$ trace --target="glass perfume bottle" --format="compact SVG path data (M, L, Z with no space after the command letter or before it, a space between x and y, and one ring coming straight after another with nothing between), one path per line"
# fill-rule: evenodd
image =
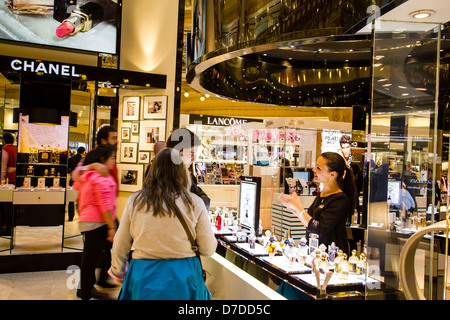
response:
M250 233L248 237L248 241L250 249L255 249L256 241L256 237L254 228L251 228Z
M299 263L303 266L304 265L306 261L306 257L308 256L308 248L306 238L302 237L300 240L298 247L298 252L297 259Z
M357 264L356 274L360 277L364 278L366 274L366 268L367 262L366 255L363 253L361 253L360 258Z
M30 165L29 167L28 165L27 172L27 176L34 176L34 167Z
M312 262L312 266L313 270L318 269L320 260L321 254L320 250L316 250L315 255L316 253L316 255Z
M335 244L335 242L332 242L330 246L328 248L328 258L330 265L330 267L333 267L335 263L335 259L337 256L338 247Z
M318 264L318 269L320 273L320 277L323 278L325 278L325 276L329 270L330 268L329 263L327 259L327 254L323 252L320 257L320 260Z
M295 261L297 256L297 250L294 245L295 244L288 242L290 243L285 246L284 254L288 261L291 266Z
M318 250L319 244L319 235L314 233L311 233L309 236L309 244L310 254L314 255L317 248Z
M352 274L356 274L357 264L359 260L356 254L357 253L356 250L352 250L352 254L349 258L348 261L350 265L350 273Z
M341 279L348 279L350 271L350 265L348 261L347 260L347 256L345 253L342 255L342 259L339 263L338 273L338 277Z
M220 214L219 213L216 217L215 222L215 226L217 231L220 231L221 230L222 222L222 218Z
M267 246L267 250L269 255L269 257L273 257L275 254L276 247L274 243L274 241L269 240L269 242ZM272 237L269 239L273 239Z
M337 275L339 272L339 264L342 260L343 256L343 252L342 250L338 250L337 256L334 261L334 271Z

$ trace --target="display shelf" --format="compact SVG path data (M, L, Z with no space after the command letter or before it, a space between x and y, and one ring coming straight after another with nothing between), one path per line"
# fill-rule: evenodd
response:
M282 256L274 256L272 257L269 256L265 257L260 257L258 258L269 264L275 267L288 274L311 273L311 268L305 265L302 265L296 261L292 263L288 262L286 257Z

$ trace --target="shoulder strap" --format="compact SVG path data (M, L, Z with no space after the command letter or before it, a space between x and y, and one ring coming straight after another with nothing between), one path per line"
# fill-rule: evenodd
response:
M181 223L187 234L189 240L191 244L191 247L194 252L199 260L202 273L203 280L206 281L206 272L203 268L199 250L198 246L191 233L188 227L184 218L178 208L175 208L175 213Z
M175 211L176 214L187 234L189 241L190 241L192 250L198 255L199 254L199 250L198 246L191 233L188 227L184 218L178 208Z

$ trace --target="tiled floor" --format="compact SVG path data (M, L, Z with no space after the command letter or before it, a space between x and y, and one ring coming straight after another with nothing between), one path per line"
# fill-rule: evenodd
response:
M76 293L76 285L74 280L75 274L74 270L50 271L38 272L20 273L0 274L0 300L78 300ZM99 288L97 290L107 293L113 298L117 298L120 290L120 285L116 288L107 290Z
M77 300L76 291L77 282L79 278L79 269L71 267L67 270L0 274L0 300ZM62 249L62 226L50 227L39 227L17 226L15 230L14 243L14 247L11 252L4 249L9 249L10 243L9 239L4 238L0 238L0 251L0 255L7 255L41 253L49 253L81 251L83 247L82 238L78 229L77 214L74 220L70 222L66 221L64 228L64 246ZM108 289L96 288L100 291L107 293L115 299L118 295L120 290L120 285L114 289ZM109 282L114 283L111 278Z

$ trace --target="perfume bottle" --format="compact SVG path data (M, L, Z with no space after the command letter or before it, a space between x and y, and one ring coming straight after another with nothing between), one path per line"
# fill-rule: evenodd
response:
M274 241L273 242L274 238L272 237L270 237L269 242L267 246L267 250L269 255L269 257L273 257L275 255L276 247Z
M328 248L328 259L331 267L334 266L335 262L335 259L337 255L338 247L336 246L334 242L332 242L330 246Z
M359 260L357 256L356 255L356 250L352 250L352 254L349 258L348 261L350 265L350 273L352 274L356 274L357 264Z
M38 151L38 162L41 163L49 163L50 161L50 151L48 148L48 147L41 145L41 147Z
M359 261L357 265L357 274L359 274L363 279L366 275L367 267L367 258L365 254L363 253L361 253Z
M339 267L338 276L340 279L348 279L350 271L350 265L348 261L347 260L347 256L345 253L342 255L342 259L339 263Z
M27 172L27 176L34 176L34 167L30 165L29 167L28 165Z
M63 23L56 28L56 34L59 38L63 38L69 35L74 35L81 31L81 32L85 32L90 30L97 25L103 21L104 11L102 6L96 3L92 2L87 2L87 3L72 11L70 16L62 22Z
M323 278L325 278L325 276L329 270L330 268L326 253L322 253L320 257L320 261L318 263L318 269L320 273L320 277Z
M16 14L44 15L49 15L53 13L53 8L54 4L53 0L5 0L5 4L9 7L12 12Z
M216 217L215 222L216 230L219 231L221 230L222 222L222 218L220 214L220 212Z
M315 253L316 256L315 257L312 261L312 266L313 270L314 270L318 269L318 265L320 261L320 258L321 254L320 250L316 250Z
M297 250L294 245L295 244L288 242L290 243L285 246L284 255L288 261L291 266L294 262L295 262L297 254Z
M259 223L258 232L258 236L261 237L263 233L263 230L262 221L260 218Z
M342 260L343 256L343 252L342 250L338 250L337 256L334 261L334 271L337 275L339 272L339 264Z
M316 249L318 249L319 245L319 235L314 233L311 233L309 236L309 244L310 254L313 255L315 254Z
M308 248L306 238L302 237L300 240L298 247L298 261L302 266L304 265L306 261L306 257L308 256Z
M250 233L248 237L248 241L250 249L255 249L256 241L256 237L254 228L251 228Z

